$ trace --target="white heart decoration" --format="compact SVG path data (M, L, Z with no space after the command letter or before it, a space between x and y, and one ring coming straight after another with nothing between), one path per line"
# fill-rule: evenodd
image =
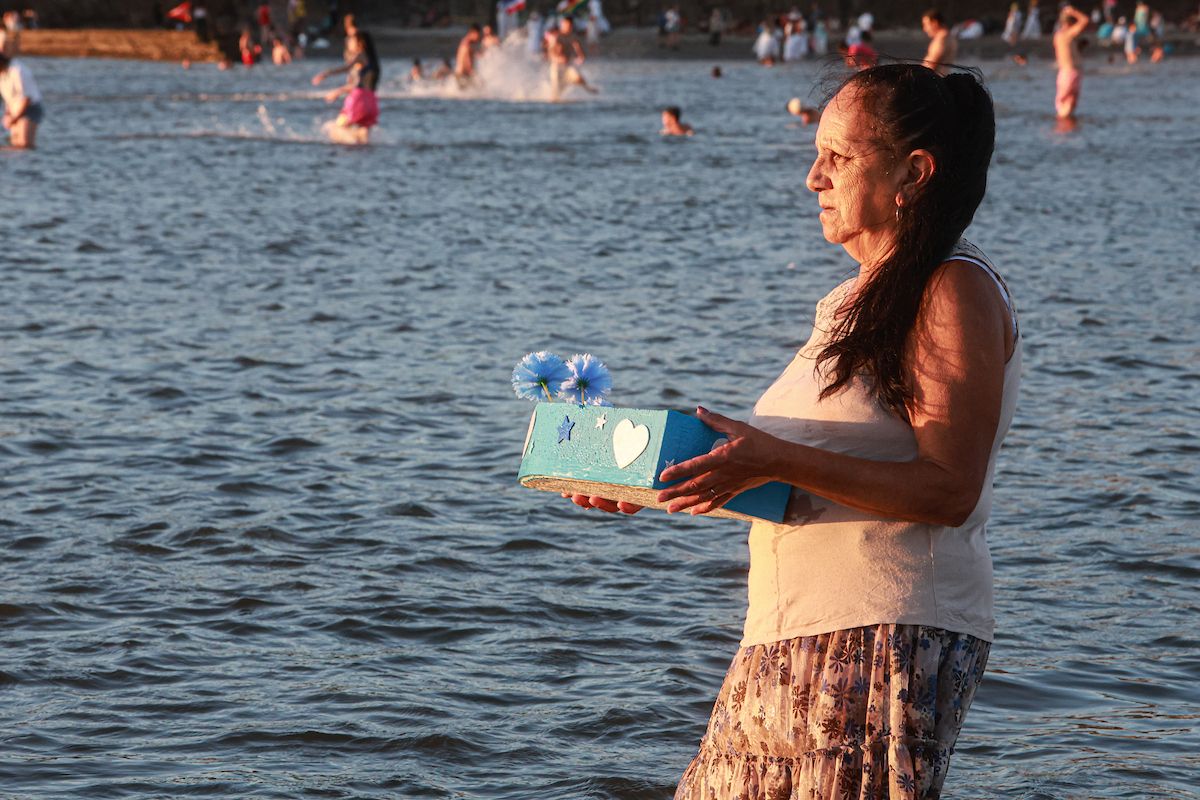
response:
M624 469L634 462L645 450L649 443L651 433L646 425L634 425L628 418L619 421L614 429L612 441L614 458L619 469Z

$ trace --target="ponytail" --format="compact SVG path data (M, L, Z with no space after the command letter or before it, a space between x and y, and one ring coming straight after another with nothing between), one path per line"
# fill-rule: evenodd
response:
M903 357L932 274L948 256L971 221L985 193L987 173L994 146L995 124L992 100L975 72L955 72L945 77L917 64L891 64L860 71L843 84L841 91L851 90L872 119L881 145L903 157L920 148L932 154L936 167L926 184L898 210L898 229L892 252L878 266L838 324L829 343L817 357L818 367L829 361L829 382L820 394L823 399L841 391L856 374L866 374L873 382L873 391L880 403L905 419L914 395L904 376Z

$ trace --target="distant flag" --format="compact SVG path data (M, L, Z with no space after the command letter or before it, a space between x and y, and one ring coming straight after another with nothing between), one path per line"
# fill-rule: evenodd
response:
M589 0L565 0L565 6L560 13L564 16L573 16L582 8L588 4Z
M192 22L192 5L191 0L186 0L166 13L167 18L188 24Z
M526 0L502 0L502 7L505 14L515 14L523 10L526 6Z

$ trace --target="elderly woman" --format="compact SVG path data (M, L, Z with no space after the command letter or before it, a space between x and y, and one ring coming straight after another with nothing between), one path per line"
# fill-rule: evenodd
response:
M806 181L818 200L823 233L859 263L858 273L819 301L811 339L758 402L747 425L699 408L697 415L729 440L711 452L663 471L662 480L677 482L658 497L673 511L708 512L740 492L776 479L795 486L784 524L755 523L750 530L749 606L741 646L726 676L700 749L677 787L677 798L937 798L945 778L950 754L987 662L993 631L991 562L985 538L996 455L1014 413L1020 370L1017 322L1006 288L986 256L961 238L984 195L996 128L990 96L972 73L938 74L922 66L902 64L870 68L851 77L826 106L816 136L817 155ZM630 513L637 507L576 495L579 505Z

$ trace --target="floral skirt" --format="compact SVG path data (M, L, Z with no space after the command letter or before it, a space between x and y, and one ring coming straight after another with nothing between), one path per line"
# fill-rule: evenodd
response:
M929 800L939 798L953 747L986 665L991 644L968 635L913 625L883 624L741 648L734 658L722 686L698 754L687 768L676 790L675 800Z

